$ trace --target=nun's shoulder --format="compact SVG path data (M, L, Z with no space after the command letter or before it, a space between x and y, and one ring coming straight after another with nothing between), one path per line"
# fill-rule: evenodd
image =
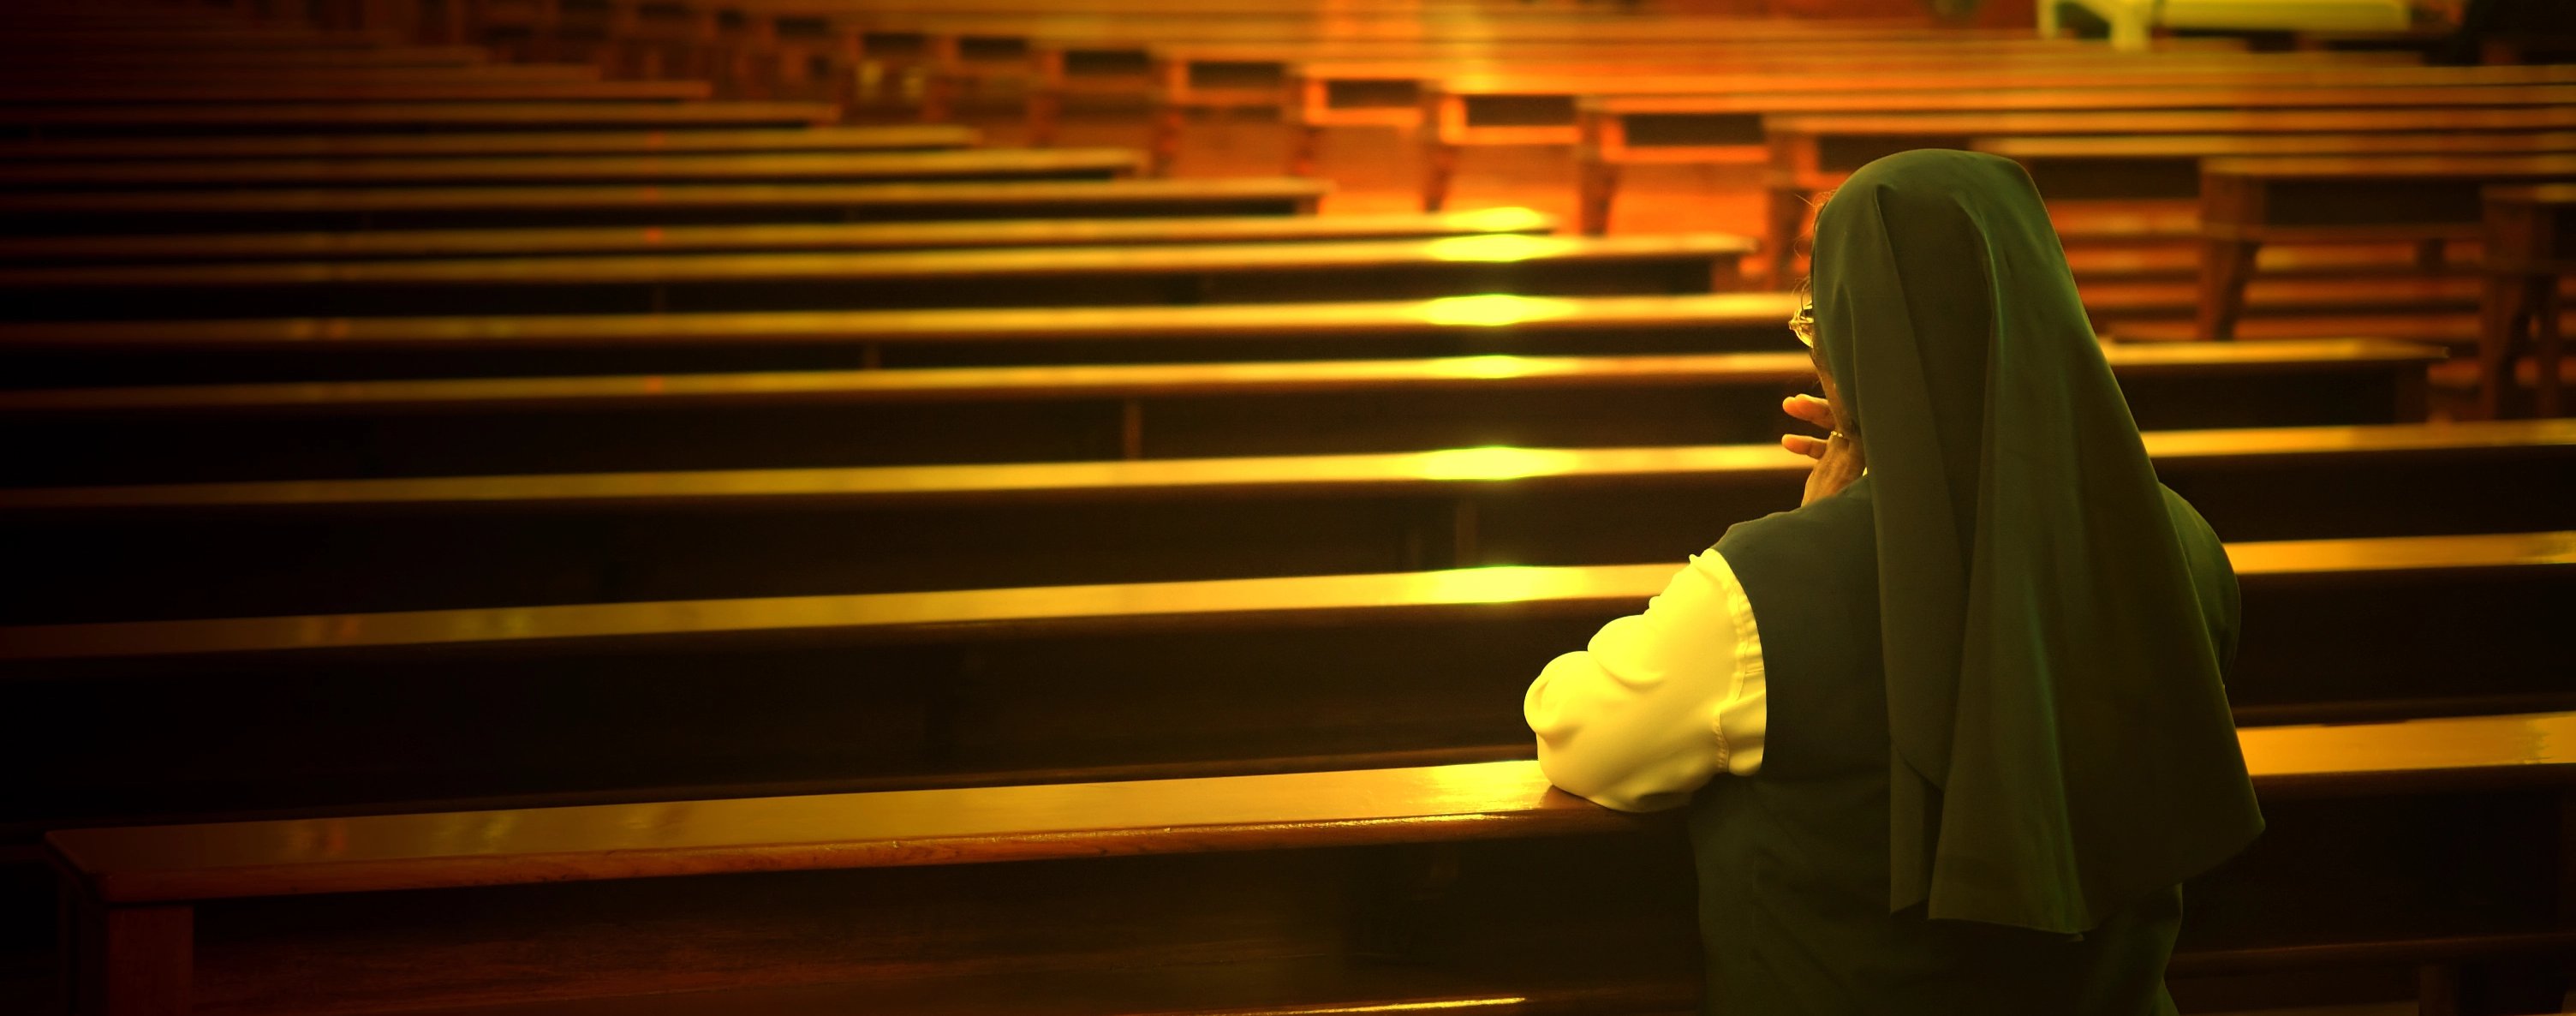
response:
M1795 509L1734 524L1717 543L1714 549L1739 569L1747 562L1755 559L1850 558L1857 550L1862 558L1874 558L1875 524L1869 479L1864 477L1841 492Z

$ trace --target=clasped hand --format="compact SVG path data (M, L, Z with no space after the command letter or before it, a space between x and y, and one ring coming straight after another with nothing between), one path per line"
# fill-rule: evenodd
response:
M1828 437L1820 438L1799 434L1784 434L1780 441L1785 450L1813 459L1813 465L1806 483L1802 504L1810 503L1838 492L1860 477L1865 468L1862 444L1839 429L1830 403L1826 399L1800 394L1785 398L1781 407L1791 417L1830 432Z

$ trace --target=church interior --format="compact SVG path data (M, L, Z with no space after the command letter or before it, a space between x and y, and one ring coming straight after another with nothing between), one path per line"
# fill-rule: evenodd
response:
M1861 165L1910 149L1966 149L2018 163L2041 192L2093 330L2161 480L2206 515L2238 577L2244 619L2226 696L2266 828L2248 850L2190 881L2165 981L2179 1012L2245 1016L2456 1016L2576 1012L2576 538L2576 430L2563 332L2576 273L2576 6L2545 0L27 0L0 6L0 820L0 1012L45 1016L856 1016L1311 1016L1408 1013L1761 1015L1709 997L1684 823L1551 790L1520 709L1530 680L1739 522L1798 507L1810 462L1780 448L1783 398L1817 391L1817 362L1796 338L1816 209Z

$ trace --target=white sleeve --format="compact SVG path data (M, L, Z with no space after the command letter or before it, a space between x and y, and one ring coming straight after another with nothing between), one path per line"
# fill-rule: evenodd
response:
M1730 566L1712 549L1695 556L1640 613L1611 621L1593 637L1586 650L1564 654L1547 665L1526 693L1523 715L1536 735L1540 768L1556 787L1617 810L1650 811L1682 806L1694 791L1721 772L1748 776L1758 771L1767 717L1763 660L1752 608Z

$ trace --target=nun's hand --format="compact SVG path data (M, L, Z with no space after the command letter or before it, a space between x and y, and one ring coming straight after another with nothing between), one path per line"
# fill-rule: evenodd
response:
M1824 399L1797 394L1784 400L1782 409L1794 418L1830 432L1827 437L1821 438L1798 434L1784 434L1780 442L1787 451L1813 458L1814 464L1807 481L1802 504L1810 503L1838 492L1862 475L1865 465L1861 444L1836 429L1830 404Z

